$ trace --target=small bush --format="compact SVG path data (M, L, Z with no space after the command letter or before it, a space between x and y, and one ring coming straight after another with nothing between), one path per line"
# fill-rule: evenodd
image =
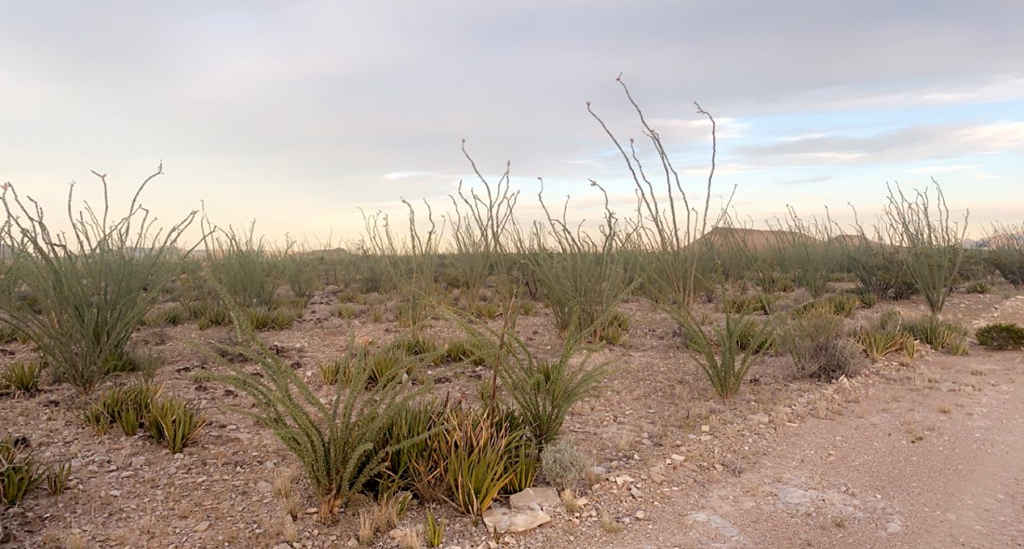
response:
M340 359L332 359L317 365L317 371L322 384L326 386L332 386L338 383L339 379L345 379L342 376L344 367L347 363Z
M429 363L436 365L441 364L443 357L443 353L439 351L437 343L430 339L419 333L416 333L397 338L390 343L387 347L407 356L420 358Z
M63 493L70 478L72 467L71 461L66 461L49 467L45 474L45 478L47 486L47 492L53 496L59 495Z
M841 317L850 317L861 302L860 296L849 293L839 293L831 296L828 301L832 308L834 314Z
M99 400L88 408L83 414L84 421L93 428L97 436L104 436L111 425L116 423L122 430L126 436L132 436L137 432L139 425L143 420L154 399L161 391L160 387L146 384L139 384L127 387L116 387L109 390L101 396Z
M546 447L541 454L541 467L546 479L561 490L569 489L576 490L586 479L588 466L586 457L571 443L564 441L556 441Z
M446 522L443 518L438 519L431 508L427 508L425 534L427 546L432 548L439 547L443 540L444 533Z
M854 331L851 338L863 347L866 356L874 362L890 353L900 351L913 351L913 341L902 328L902 317L898 310L892 309L884 313L870 325L864 326Z
M444 474L448 482L448 500L469 516L478 516L490 506L494 499L517 473L510 465L518 445L528 443L524 432L509 431L508 427L494 421L494 417L486 409L478 411L464 411L458 407L450 417L444 435L449 452Z
M737 349L746 352L750 352L758 354L770 351L773 347L775 343L775 339L774 334L770 333L766 334L765 323L753 317L743 317L737 321L734 336Z
M35 360L30 361L21 361L10 364L0 377L0 394L7 392L12 392L16 394L33 394L38 391L43 366L42 362Z
M756 352L774 337L775 322L771 320L756 324L757 329L751 333L752 325L747 314L726 314L724 325L707 330L703 324L695 318L689 308L665 308L677 323L683 335L685 347L692 352L720 398L726 403L738 393L751 366L760 354Z
M320 517L329 521L350 498L364 489L369 481L384 471L392 453L431 436L435 431L418 432L408 438L378 444L387 426L413 401L427 389L426 385L411 390L397 374L381 379L367 393L353 388L369 386L370 369L355 369L350 391L337 384L332 402L324 403L297 373L266 347L246 323L237 321L241 314L237 306L231 305L237 338L244 344L236 350L243 353L259 367L260 376L254 375L233 364L225 364L232 372L226 375L208 374L204 377L230 386L250 397L255 407L236 409L272 432L299 460L320 501Z
M216 326L223 326L230 323L230 316L226 305L218 301L205 300L191 303L185 306L190 310L191 316L196 319L198 330L204 330Z
M903 328L910 336L930 346L933 350L957 356L967 354L967 329L961 324L950 321L944 321L933 315L928 315L913 321L905 322Z
M764 293L759 294L733 297L727 296L723 301L723 311L728 314L746 315L758 313L766 315L771 313L777 301L776 297L770 294Z
M442 363L456 363L465 362L477 366L495 362L498 351L497 344L488 339L480 337L473 337L466 339L460 339L449 341L445 346L442 353Z
M25 496L28 492L42 481L44 477L41 471L41 467L32 452L22 452L17 440L10 435L0 439L0 508L17 505Z
M289 327L302 317L302 310L291 306L280 306L275 308L261 307L255 307L247 310L248 319L253 329L260 331L265 330L283 330Z
M975 336L979 344L990 349L997 350L1009 350L1024 349L1024 328L1014 323L996 323L983 326L976 331Z
M343 303L336 306L332 311L333 316L347 320L353 319L358 316L359 310L357 307L347 303Z
M824 310L819 310L792 317L784 328L780 329L776 337L777 344L791 357L798 377L807 377L816 376L821 364L822 354L836 341L842 338L842 319Z
M832 381L844 377L851 377L858 374L866 364L866 360L861 348L853 341L847 338L839 338L825 342L815 350L815 355L817 366L812 375L824 381Z
M180 453L193 439L206 423L206 419L195 405L176 397L165 397L153 402L145 418L145 423L151 435L159 442L164 442L172 454Z
M534 442L540 449L556 439L570 409L579 401L594 395L608 372L605 365L588 365L589 354L581 363L569 364L583 339L591 337L589 333L570 329L566 336L562 353L557 359L551 361L534 356L524 342L513 334L507 334L507 339L511 339L512 351L505 356L508 362L502 364L498 371L500 379L530 432Z
M986 281L982 280L978 280L969 284L965 288L965 292L969 294L988 294L992 292L992 285Z
M186 307L180 303L174 302L168 302L154 306L145 316L142 323L147 326L176 326L181 325L189 321L193 316Z

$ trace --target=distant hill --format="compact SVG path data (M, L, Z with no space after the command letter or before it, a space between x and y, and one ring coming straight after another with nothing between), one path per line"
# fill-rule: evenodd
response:
M800 233L792 231L779 231L724 227L716 227L695 241L692 245L716 247L741 246L751 251L763 251L798 242L814 242L823 243L819 239Z

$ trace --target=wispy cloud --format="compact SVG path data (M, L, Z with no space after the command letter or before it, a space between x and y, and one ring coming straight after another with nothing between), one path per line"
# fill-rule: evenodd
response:
M770 144L739 147L738 154L745 160L768 165L807 165L908 163L997 152L1024 153L1024 122L996 122L988 124L947 124L941 125L921 124L864 137L839 134L820 134L804 137L783 137Z
M816 176L801 178L781 180L777 183L784 185L805 185L814 183L818 183L830 180L833 176L824 175Z

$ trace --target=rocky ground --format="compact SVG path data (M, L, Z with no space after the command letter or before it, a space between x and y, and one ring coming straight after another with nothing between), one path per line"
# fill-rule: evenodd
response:
M950 357L923 350L912 361L899 357L872 365L863 375L826 385L792 378L785 357L770 357L756 366L738 399L725 406L717 402L696 364L679 347L672 322L647 302L629 302L622 308L631 321L627 342L596 354L616 365L602 397L581 403L571 414L564 433L593 463L591 486L578 494L569 511L560 501L540 502L551 520L529 531L494 536L482 523L441 505L432 509L447 520L442 547L635 548L1024 547L1024 352L989 352L973 344L967 357ZM275 438L226 406L246 406L245 399L224 386L196 381L192 374L217 365L202 348L226 336L226 329L185 326L144 329L137 338L164 357L158 376L168 392L199 401L211 420L194 444L175 456L143 437L94 436L80 418L81 401L69 387L48 385L36 396L0 400L0 431L26 436L43 460L72 460L70 490L55 498L38 489L19 507L5 511L1 521L8 538L0 547L318 548L356 546L358 505L344 510L336 523L323 525L316 517L316 503L293 458ZM291 364L313 381L317 363L342 352L354 336L386 341L400 331L394 322L373 323L365 307L350 321L332 317L335 296L326 292L312 301L302 321L287 331L262 334ZM993 320L1024 323L1024 297L955 294L943 315L975 327ZM518 329L532 347L554 353L559 345L546 310L519 320ZM436 389L472 402L483 372L470 369L448 373L451 380ZM426 506L414 502L397 527L423 528ZM372 547L398 547L400 531L379 534ZM8 344L3 362L29 356L26 348ZM456 330L437 320L430 331L441 340ZM898 307L923 313L921 302L911 301ZM856 314L856 321L892 303Z

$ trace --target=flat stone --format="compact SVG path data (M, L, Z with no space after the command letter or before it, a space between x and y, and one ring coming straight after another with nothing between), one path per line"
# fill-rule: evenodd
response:
M662 484L667 480L662 467L657 467L651 468L648 472L649 477L651 481L657 484Z
M710 518L704 513L692 513L686 517L687 519L693 522L707 522Z
M761 413L757 414L752 414L747 416L748 420L761 425L767 424L770 422L770 418L768 415Z
M716 515L709 516L709 520L720 533L729 537L735 537L739 535L739 532L728 520Z
M553 509L558 509L561 505L561 500L556 489L552 487L531 487L510 496L510 506L514 509L532 509L536 510Z
M497 505L493 505L483 512L483 520L489 531L497 530L498 533L516 533L533 529L551 520L550 516L543 511L531 509L510 509Z
M783 503L795 505L810 503L812 499L811 495L808 491L790 487L782 487L777 492L779 498Z

